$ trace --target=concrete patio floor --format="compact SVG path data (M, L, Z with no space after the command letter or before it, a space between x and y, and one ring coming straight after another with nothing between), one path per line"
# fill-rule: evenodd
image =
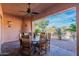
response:
M76 40L62 40L52 39L50 42L50 47L51 45L50 49L50 53L49 51L47 55L52 56L76 56Z
M63 40L51 39L50 42L50 51L48 51L46 55L43 56L76 56L76 40ZM2 52L6 52L7 51L7 52L12 51L14 51L13 54L14 55L19 55L18 51L18 47L19 49L20 47L19 41L13 41L15 42L6 43L2 45ZM7 50L6 49L7 47ZM15 50L16 50L17 51L15 51Z

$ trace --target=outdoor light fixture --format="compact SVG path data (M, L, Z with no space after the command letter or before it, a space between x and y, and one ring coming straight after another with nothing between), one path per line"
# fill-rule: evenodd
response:
M12 21L8 21L8 27L10 28L12 24Z
M2 16L0 14L0 19L2 19Z

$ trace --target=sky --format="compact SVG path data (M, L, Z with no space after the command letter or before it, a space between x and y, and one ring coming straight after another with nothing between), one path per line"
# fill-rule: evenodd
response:
M70 9L63 11L61 11L55 14L50 15L42 19L47 20L48 20L49 23L48 27L53 26L57 27L68 26L71 24L75 23L76 25L76 8L70 8ZM41 19L40 18L40 20L41 20Z

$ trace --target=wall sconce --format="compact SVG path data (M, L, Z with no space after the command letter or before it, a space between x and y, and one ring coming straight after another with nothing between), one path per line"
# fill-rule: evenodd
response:
M27 24L25 24L25 27L27 27Z
M12 21L8 21L8 27L10 28L12 24Z
M0 19L2 19L2 16L0 14Z

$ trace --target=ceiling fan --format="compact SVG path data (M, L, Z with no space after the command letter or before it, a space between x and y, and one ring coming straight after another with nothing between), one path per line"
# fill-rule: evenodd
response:
M28 3L28 5L27 3L28 7L26 11L18 11L21 12L27 13L23 16L32 15L36 15L40 13L36 12L32 12L30 5L32 4Z

